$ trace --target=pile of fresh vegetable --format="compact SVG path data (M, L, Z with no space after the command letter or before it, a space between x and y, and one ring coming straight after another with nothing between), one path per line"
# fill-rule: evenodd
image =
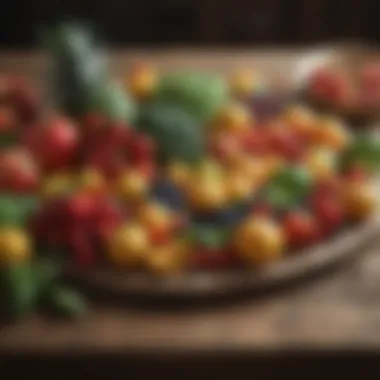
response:
M190 270L217 270L264 265L327 238L349 224L368 218L376 206L371 180L380 160L380 142L371 136L355 136L338 117L319 115L301 106L265 103L262 79L247 71L239 71L228 80L215 74L192 72L176 72L162 75L149 63L139 63L130 69L122 86L109 77L106 61L92 34L77 25L63 25L46 35L54 66L52 91L57 95L57 113L47 117L31 86L20 78L4 77L1 83L0 122L0 279L4 284L0 289L6 296L3 307L7 313L18 314L32 310L38 305L52 307L71 314L84 311L85 305L81 297L62 284L60 272L63 264L74 262L85 271L95 265L110 265L125 271L147 270L156 275L169 275ZM266 105L275 109L271 116L259 117L256 109Z

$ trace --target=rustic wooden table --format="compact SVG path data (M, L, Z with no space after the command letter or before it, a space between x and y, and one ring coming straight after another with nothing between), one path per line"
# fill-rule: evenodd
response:
M61 355L108 354L138 355L143 353L178 356L183 354L236 355L247 355L278 354L300 350L330 352L352 350L378 351L380 346L380 272L379 238L349 261L320 277L258 297L246 297L225 302L182 305L177 307L144 307L128 300L120 300L116 302L95 301L91 314L78 321L56 320L40 316L33 316L13 324L2 325L0 331L0 353L41 355L45 357ZM303 51L262 51L255 53L239 51L222 52L164 51L147 51L115 53L113 63L115 70L123 70L132 60L148 57L156 62L160 67L195 66L224 70L232 67L252 64L280 75L291 74L291 67ZM33 77L42 78L46 65L45 59L41 55L21 53L1 56L0 61L0 70L30 73Z

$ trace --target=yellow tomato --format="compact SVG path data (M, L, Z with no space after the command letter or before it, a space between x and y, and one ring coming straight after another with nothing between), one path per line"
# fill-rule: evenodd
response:
M149 187L148 181L144 175L137 171L133 170L130 170L123 173L117 181L116 186L116 192L123 200L130 201L140 200L145 197L148 191Z
M157 70L153 67L147 64L140 64L133 68L130 75L127 80L129 92L135 97L139 99L144 99L151 96L156 91L158 82L158 75Z
M149 250L149 244L148 235L145 229L140 224L124 224L117 229L111 237L109 241L108 251L111 261L120 266L133 267L137 266L143 262L145 256Z
M252 126L252 117L249 109L247 109L244 105L237 103L231 103L222 108L216 120L216 125L217 129L220 129L225 131L237 133L244 132L248 131Z
M225 180L226 184L227 192L229 201L233 201L231 202L242 200L249 198L252 194L254 189L253 184L252 178L241 173L237 172L232 172L227 175Z
M343 203L345 211L349 218L356 220L361 220L366 218L375 211L376 205L376 197L375 192L373 186L369 183L363 183L352 181L346 183L343 187Z
M263 217L251 216L242 223L237 229L234 236L234 243L237 253L246 261L254 265L267 263L277 259L282 254L285 247L285 238L283 232L276 222L268 218Z
M202 161L200 165L194 168L192 172L192 180L198 180L220 178L223 174L223 169L219 162L210 158L207 158Z
M168 170L168 175L170 180L176 185L181 188L183 188L189 181L190 175L190 171L189 166L185 164L180 162L174 162L169 165Z
M193 208L200 210L212 210L219 209L223 207L227 204L228 197L227 190L225 184L222 179L218 178L210 178L208 179L203 179L200 181L193 181L187 189L185 189L186 196L189 202Z
M251 70L245 69L240 69L231 75L230 80L229 79L231 93L240 96L246 96L251 94L257 89L263 86L263 81L262 76L255 72Z
M93 192L100 191L104 191L106 187L106 182L101 172L100 172L95 169L87 169L80 173L79 176L79 188L82 190Z
M302 106L293 106L287 109L283 117L284 121L294 130L301 135L313 138L317 132L317 125L316 120L317 122L316 116L310 109Z
M319 180L329 178L335 175L336 173L335 165L336 161L336 154L331 149L321 148L314 148L309 151L305 158L306 168L312 173L313 177Z
M54 174L48 177L43 180L41 186L40 191L41 197L48 198L61 195L66 193L72 189L74 182L72 176L66 173L61 173L59 174Z
M138 215L141 223L148 231L164 231L169 229L173 224L173 214L168 208L161 204L157 203L149 203L142 206L139 211Z
M0 263L11 263L23 261L29 258L31 254L31 247L32 245L30 237L21 229L8 227L0 228Z
M173 241L165 245L157 246L152 248L149 253L146 257L145 264L148 269L152 272L159 275L165 275L174 274L179 272L183 270L186 266L189 255L190 250L186 243L182 241Z
M318 131L317 139L317 143L331 148L332 149L339 151L343 149L348 145L352 138L351 134L348 130L344 125L342 121L335 117L328 117L320 121Z

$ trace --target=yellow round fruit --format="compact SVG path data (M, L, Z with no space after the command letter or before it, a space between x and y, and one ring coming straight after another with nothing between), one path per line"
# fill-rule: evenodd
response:
M141 225L135 224L124 224L117 229L111 237L109 241L108 252L110 260L119 266L134 267L140 265L143 261L145 256L150 249L149 244L148 235L145 229Z
M330 149L324 148L316 148L309 151L305 158L305 162L307 170L309 170L313 177L320 180L332 177L336 174L336 166L335 168L336 160L336 156L335 152Z
M293 106L287 109L284 114L283 119L289 126L293 130L303 136L313 138L317 133L318 129L316 115L309 108L297 105L298 106Z
M227 190L225 184L222 179L216 178L214 179L210 178L208 179L203 179L200 181L194 181L190 184L189 188L185 189L185 195L189 202L192 207L199 210L214 210L219 209L223 207L227 204L228 197Z
M132 69L131 73L127 80L129 90L132 95L133 96L138 99L145 99L153 95L157 88L158 82L158 75L157 70L153 67L149 65L145 64L140 64Z
M130 201L140 200L145 197L148 191L149 187L148 181L144 175L137 171L133 170L130 170L125 172L121 175L117 181L116 186L116 192L123 200Z
M263 81L262 77L253 71L248 69L240 69L231 75L229 80L231 93L238 96L247 96L253 93L257 89L263 86Z
M291 126L297 128L297 127L302 128L308 128L316 122L316 116L314 112L309 108L304 106L298 105L294 105L287 108L283 116L284 121L288 123Z
M206 158L201 162L199 166L193 168L191 181L192 180L199 181L201 181L205 179L220 179L223 174L223 169L219 162L210 158Z
M147 203L140 208L138 215L140 221L143 226L149 231L161 231L168 230L172 226L173 222L173 214L168 208L161 204L157 203Z
M319 122L318 134L317 143L328 147L335 150L340 151L346 147L350 142L352 138L351 134L340 119L335 117L329 117L325 118Z
M166 275L175 274L181 272L186 266L188 259L190 250L186 243L182 241L173 241L165 245L157 246L152 248L149 253L146 257L145 264L148 269L155 274L160 275Z
M225 180L226 184L227 192L229 201L233 202L248 199L252 194L254 189L253 184L252 178L248 176L243 173L236 172L232 172L227 175Z
M79 174L78 183L79 183L79 187L81 190L93 192L100 191L104 190L106 187L106 182L104 177L101 172L95 169L87 169L85 170Z
M237 229L234 235L234 245L238 254L243 259L249 263L256 265L264 264L275 260L282 255L285 247L285 238L282 230L276 222L268 218L255 216L251 216L242 223Z
M30 237L22 229L9 227L4 227L0 229L0 263L11 263L23 261L29 258L31 254L32 249L32 245Z
M376 195L373 186L369 183L363 183L352 181L346 183L343 187L343 201L344 209L347 215L350 219L357 220L361 220L366 218L374 212L376 208Z
M69 191L74 188L74 182L72 176L66 173L57 173L59 174L54 174L44 179L41 184L40 191L40 195L44 198L49 198L65 194Z
M245 132L249 130L252 126L253 120L250 111L244 105L237 103L231 103L222 108L219 114L216 121L216 127L222 130L235 133Z
M181 188L183 188L189 182L190 176L190 171L189 166L185 164L180 162L174 162L168 165L168 176L171 181L176 185Z

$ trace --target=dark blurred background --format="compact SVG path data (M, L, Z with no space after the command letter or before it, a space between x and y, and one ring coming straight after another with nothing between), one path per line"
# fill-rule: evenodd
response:
M380 0L185 0L60 0L2 0L0 15L0 47L33 47L35 42L35 30L38 25L61 18L81 18L95 21L98 27L111 43L115 45L202 45L294 44L306 44L310 42L338 39L360 38L376 42L380 40Z

